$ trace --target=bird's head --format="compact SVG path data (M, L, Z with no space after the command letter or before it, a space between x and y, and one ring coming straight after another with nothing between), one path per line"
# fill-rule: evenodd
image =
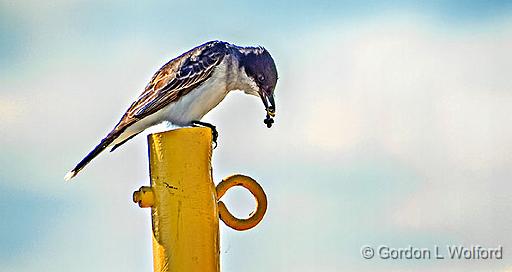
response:
M274 117L276 113L276 107L274 97L274 91L278 78L276 66L273 59L268 51L262 47L257 47L255 48L247 48L243 51L242 64L244 70L251 82L250 85L251 90L244 90L248 93L257 95L261 98L267 113L267 117L265 122L269 128L273 121L271 117Z

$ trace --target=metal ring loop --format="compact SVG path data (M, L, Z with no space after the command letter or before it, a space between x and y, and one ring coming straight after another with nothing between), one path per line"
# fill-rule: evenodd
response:
M255 180L250 177L238 174L227 177L218 184L216 188L218 205L219 215L220 218L225 224L233 229L241 231L250 229L257 225L262 220L267 208L267 198L262 188ZM224 203L220 200L227 190L235 186L242 186L251 192L256 201L256 211L252 213L250 217L246 219L240 219L233 216L229 211Z

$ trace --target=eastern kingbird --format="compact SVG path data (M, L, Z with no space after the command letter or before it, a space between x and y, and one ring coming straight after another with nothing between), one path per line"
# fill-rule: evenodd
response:
M93 159L104 150L111 147L111 152L149 127L166 121L178 126L194 126L199 125L211 127L216 139L215 126L199 121L202 117L221 102L230 91L241 90L247 94L259 96L263 102L266 112L265 124L270 128L275 114L274 89L278 79L276 67L273 59L267 50L262 47L241 47L221 41L211 41L196 47L167 63L155 73L142 94L131 105L111 132L83 159L65 176L65 180L70 180Z

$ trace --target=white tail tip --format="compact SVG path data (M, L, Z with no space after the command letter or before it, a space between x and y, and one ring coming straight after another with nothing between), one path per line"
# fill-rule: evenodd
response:
M71 180L72 178L76 176L76 172L75 171L71 171L69 172L65 175L64 180L67 181Z

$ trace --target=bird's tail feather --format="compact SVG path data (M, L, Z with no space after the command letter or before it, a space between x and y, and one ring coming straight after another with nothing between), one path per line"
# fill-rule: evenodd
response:
M71 180L74 177L90 162L104 150L119 136L114 134L110 134L106 137L90 152L70 171L65 175L64 179L67 181Z
M134 134L121 141L118 143L114 143L114 145L110 151L111 152L115 151L116 149L125 143L130 140L134 137L138 135L140 132L136 133L134 133Z

